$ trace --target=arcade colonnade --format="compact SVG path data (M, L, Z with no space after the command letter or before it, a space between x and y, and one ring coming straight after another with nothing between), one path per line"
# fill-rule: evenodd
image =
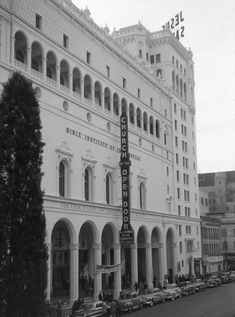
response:
M111 221L103 225L103 229L99 231L97 224L90 220L86 221L80 225L80 229L76 232L74 224L67 219L63 218L56 221L48 235L48 274L47 299L52 301L58 298L63 298L71 302L80 296L85 297L98 298L99 291L110 289L112 290L115 298L117 298L121 289L132 288L135 282L141 282L149 287L157 286L158 282L162 282L167 275L169 279L173 279L176 273L176 238L174 229L174 225L161 225L148 228L144 225L134 228L135 236L135 243L129 247L125 247L119 244L119 232L116 226Z

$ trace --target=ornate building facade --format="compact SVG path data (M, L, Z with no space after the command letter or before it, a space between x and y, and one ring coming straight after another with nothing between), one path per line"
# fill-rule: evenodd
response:
M136 281L143 281L150 287L167 276L170 281L178 274L194 274L201 269L200 217L198 209L198 190L196 173L195 112L193 92L194 86L192 54L167 30L149 34L142 25L132 26L145 33L146 41L141 48L144 59L136 56L136 50L132 51L121 42L122 29L111 35L107 29L98 27L91 18L88 10L81 11L68 0L0 0L0 83L4 83L13 71L19 71L33 82L40 105L43 139L45 143L43 161L43 173L44 207L46 218L48 253L48 275L47 298L52 300L59 297L72 301L79 296L97 297L100 289L112 289L116 298L122 288L132 287ZM129 247L120 244L119 234L122 224L120 158L120 115L123 111L127 113L129 122L130 183L131 224L134 231L134 243Z

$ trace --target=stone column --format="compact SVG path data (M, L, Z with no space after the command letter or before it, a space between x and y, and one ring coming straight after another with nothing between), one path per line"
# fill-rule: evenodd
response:
M15 38L13 35L11 38L11 57L10 55L11 60L11 64L14 65L15 55Z
M117 299L118 299L121 289L121 265L120 266L116 272L114 274L114 298ZM114 244L114 264L116 265L121 264L121 250L120 244Z
M27 71L30 72L31 68L31 51L32 53L31 47L27 47Z
M98 300L98 295L102 288L102 283L101 274L103 273L96 271L96 267L97 265L101 265L101 251L102 247L101 243L94 244L94 248L93 246L94 252L94 274L94 299Z
M47 244L48 255L47 266L48 266L47 277L47 283L46 298L49 302L50 300L51 289L52 281L52 244L50 243Z
M72 74L73 73L69 72L68 77L68 82L69 80L68 86L69 84L69 90L70 94L72 94L73 84L73 79Z
M79 298L78 297L78 264L79 259L78 244L76 243L71 243L70 246L70 257L71 261L70 268L70 302L73 303L75 299Z
M56 66L56 85L58 89L60 86L60 66L58 63Z
M145 247L146 261L146 282L148 286L148 288L153 288L153 276L152 259L152 250L151 245L150 243L146 243Z
M167 270L167 266L166 251L166 247L165 249L163 243L159 243L159 265L160 263L159 272L160 282L162 283L163 279L164 281L164 276L168 273Z
M81 99L85 98L84 97L84 81L82 78L80 81L80 87L81 95Z
M131 281L133 287L134 284L136 280L138 283L138 268L137 251L137 243L136 243L132 245L131 246L131 260L132 272Z
M46 79L47 70L46 63L47 65L47 60L45 56L43 56L42 59L42 74L44 82Z

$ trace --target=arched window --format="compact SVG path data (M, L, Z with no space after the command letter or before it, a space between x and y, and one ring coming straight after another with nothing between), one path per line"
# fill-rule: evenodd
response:
M157 138L161 137L160 136L160 129L159 122L160 121L156 120L155 127L155 133Z
M143 129L146 131L148 131L148 121L147 114L145 111L143 114Z
M154 132L154 120L152 116L150 116L149 124L149 128L150 134L152 134L153 136Z
M21 62L22 63L27 64L27 41L25 36L22 32L18 31L15 35L15 59Z
M66 87L69 88L69 65L67 61L63 60L60 63L60 83L61 85Z
M110 89L106 87L104 91L104 106L106 110L110 111L110 106L111 98Z
M116 92L115 94L114 92L113 97L113 113L118 116L119 114L119 98Z
M89 168L87 168L85 169L84 184L85 200L88 201L90 200L90 173Z
M141 128L141 112L140 108L137 108L137 114L136 112L137 120L137 127Z
M101 85L97 80L95 83L95 104L101 106L102 103L101 98L102 95L101 90Z
M130 123L134 124L135 123L134 110L134 105L131 103L129 107L129 117Z
M172 88L174 91L175 87L175 74L173 70L172 72Z
M65 166L63 162L60 162L59 167L59 194L62 198L63 197L65 196Z
M91 80L91 78L87 75L85 75L84 80L84 98L91 100L92 98Z
M109 172L108 174L107 172L106 177L106 202L107 204L111 204L112 196L112 178Z
M31 68L37 71L42 73L42 49L39 43L35 42L34 42L31 47Z
M144 182L141 182L139 188L139 206L141 210L145 209L145 187Z
M78 68L74 68L73 70L72 77L73 83L72 88L75 93L81 94L81 74L79 69Z

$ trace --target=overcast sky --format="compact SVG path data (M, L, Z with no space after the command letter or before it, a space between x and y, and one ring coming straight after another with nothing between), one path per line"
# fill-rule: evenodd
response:
M80 9L88 8L95 23L102 27L107 25L112 33L114 28L118 29L130 25L137 24L139 20L149 31L153 32L162 29L162 25L181 11L183 12L185 31L185 36L180 40L184 46L192 49L195 66L195 85L197 137L198 172L209 172L235 170L235 0L115 0L73 0L74 4Z

